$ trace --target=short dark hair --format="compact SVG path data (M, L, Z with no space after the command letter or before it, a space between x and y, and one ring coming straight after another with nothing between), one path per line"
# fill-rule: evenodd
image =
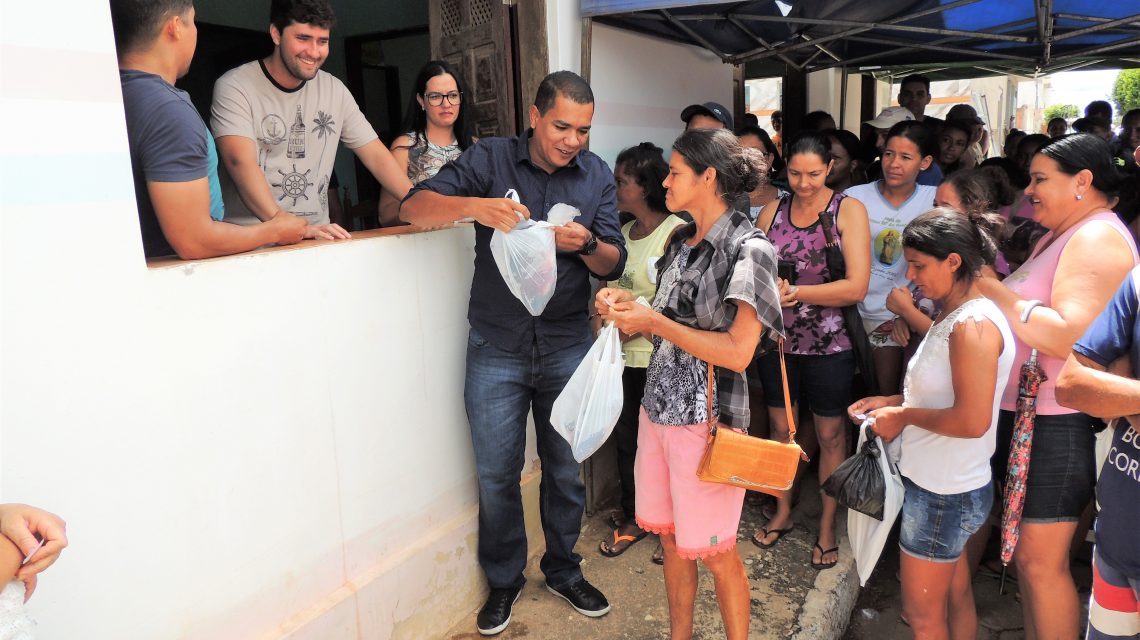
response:
M758 126L752 125L744 125L735 131L738 138L741 138L746 135L752 135L758 138L764 147L766 152L773 155L772 161L768 171L769 175L773 175L777 174L784 168L785 164L777 147L766 130Z
M742 146L736 135L725 129L689 129L674 142L673 149L695 173L702 173L711 167L716 171L716 184L719 194L729 206L742 194L748 193L756 189L761 178L761 168L766 164L759 150Z
M902 246L944 261L952 253L958 254L962 260L962 265L954 274L955 280L969 282L977 278L982 265L993 265L998 251L997 239L1004 221L997 214L982 212L959 212L949 208L938 207L921 214L905 226L902 235Z
M900 90L906 85L912 83L921 83L928 94L930 93L930 88L931 82L928 77L920 74L912 74L903 78L900 84Z
M1047 124L1047 127L1052 125L1054 123L1059 121L1065 124L1067 128L1068 124L1066 118L1058 116L1050 119Z
M909 140L917 146L922 156L936 157L938 153L938 142L933 132L932 128L921 122L914 120L904 120L893 125L884 139L884 144L888 144L891 139L900 136Z
M949 129L953 129L958 131L964 133L968 143L973 134L973 130L974 126L972 122L956 119L945 120L941 128L940 135Z
M1112 107L1106 100L1094 100L1086 105L1084 112L1086 117L1094 117L1101 116L1107 121L1111 121L1112 113Z
M829 112L818 110L806 114L801 121L801 130L820 130L822 123L830 118L834 124L834 118Z
M334 12L328 0L272 0L270 11L270 23L277 28L279 32L283 32L287 26L295 23L302 24L307 24L317 27L331 30L335 25L336 20Z
M650 142L643 142L636 146L628 148L620 152L615 161L615 175L619 167L645 190L647 203L650 209L657 212L663 212L667 211L665 203L665 190L663 183L668 175L669 170L668 165L663 157L663 150Z
M803 130L798 133L789 143L786 147L786 153L789 163L794 156L804 154L811 154L819 156L825 165L831 161L832 157L830 140L823 131L811 130Z
M1110 199L1116 196L1123 182L1123 178L1115 166L1109 144L1099 137L1088 133L1076 133L1054 140L1039 149L1037 153L1050 158L1056 162L1063 173L1073 176L1085 169L1089 170L1093 177L1092 186Z
M152 43L167 20L174 16L185 16L193 7L193 0L111 0L110 5L116 49L119 57Z
M540 114L543 115L553 107L557 96L560 95L579 105L594 104L594 96L589 83L583 78L574 72L563 70L548 74L539 85L534 102Z

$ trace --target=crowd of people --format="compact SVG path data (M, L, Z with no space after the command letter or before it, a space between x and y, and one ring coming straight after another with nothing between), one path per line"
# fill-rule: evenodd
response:
M309 238L342 239L350 232L329 220L329 181L337 144L348 146L384 187L380 220L431 228L467 218L475 222L475 267L471 291L464 396L471 432L480 502L478 557L491 591L476 620L481 635L506 630L523 585L527 553L520 487L528 413L533 415L542 473L540 504L546 547L540 565L548 589L587 617L606 615L611 603L583 574L577 547L586 498L578 464L550 422L551 407L604 322L614 322L624 342L623 409L615 429L621 505L598 552L611 558L656 533L673 638L691 638L699 560L712 572L727 638L746 638L749 625L749 587L735 543L746 491L698 480L695 473L712 423L786 441L789 404L814 434L821 483L850 455L851 422L868 414L878 437L898 443L905 493L900 540L904 611L918 638L972 638L977 623L970 583L1000 502L1018 395L1017 367L1035 353L1048 376L1038 394L1033 453L1016 561L1028 638L1076 637L1079 605L1067 559L1103 466L1093 611L1088 638L1139 634L1140 548L1131 532L1140 527L1139 440L1129 417L1139 413L1136 238L1140 111L1129 111L1115 135L1099 102L1072 126L1050 121L1047 134L1009 133L1001 157L990 157L987 126L969 104L954 105L944 121L926 114L931 82L920 75L903 79L897 101L854 135L821 110L804 115L800 131L785 132L781 113L772 114L774 137L751 121L735 129L730 111L714 101L690 105L679 114L685 126L668 154L650 142L624 149L611 168L587 149L594 110L594 92L582 77L562 70L545 77L528 112L529 130L517 136L476 139L470 130L463 75L445 61L429 61L419 72L399 137L385 148L340 80L322 71L335 18L326 0L273 0L269 14L273 53L227 72L216 83L209 127L174 82L189 69L197 39L192 0L111 0L145 255L209 258ZM572 204L582 215L555 229L557 285L545 310L533 316L510 291L492 256L492 236L512 232L523 219L542 220L556 203ZM825 571L839 563L838 503L825 496L810 566ZM752 543L771 549L792 529L796 488L775 499ZM1122 418L1115 423L1107 465L1097 461L1093 437L1103 418ZM829 232L842 250L843 273L828 259ZM758 345L782 340L786 374L776 353ZM869 359L854 358L865 340Z

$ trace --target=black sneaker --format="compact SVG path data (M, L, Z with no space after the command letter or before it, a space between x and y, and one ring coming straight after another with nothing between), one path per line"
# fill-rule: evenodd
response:
M583 615L590 617L601 617L610 611L610 605L604 595L584 578L558 589L546 585L549 591L570 603L573 608Z
M521 593L521 587L515 588L498 589L492 588L489 596L477 617L477 629L480 634L486 636L499 634L509 625L511 617L513 605L518 599Z

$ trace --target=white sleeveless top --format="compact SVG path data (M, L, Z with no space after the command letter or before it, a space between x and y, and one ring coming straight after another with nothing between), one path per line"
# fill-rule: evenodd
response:
M21 581L13 580L0 590L0 640L34 640L36 636L35 631L36 622L25 612L24 606L25 586Z
M899 438L901 458L898 465L901 473L923 489L943 495L963 493L984 487L992 479L989 461L995 450L998 413L1001 397L1011 371L1016 350L1013 334L1003 313L990 299L978 298L966 302L932 326L909 363L904 382L904 404L911 407L939 409L952 407L955 399L950 368L948 339L956 325L971 318L990 321L1000 330L1003 340L1002 351L996 363L997 373L990 426L981 438L963 438L943 436L914 425L905 426Z

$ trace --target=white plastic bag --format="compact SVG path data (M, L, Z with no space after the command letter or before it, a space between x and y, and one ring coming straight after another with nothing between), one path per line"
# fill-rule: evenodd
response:
M552 208L547 218L553 216L561 222L521 220L511 232L505 233L496 229L490 242L491 252L497 266L511 293L520 300L533 316L540 316L554 293L557 282L556 244L553 231L553 226L560 226L578 214L577 209L560 203ZM504 196L519 202L517 192L512 188Z
M594 453L606 440L612 432L623 406L623 394L622 377L624 363L618 331L611 321L604 326L595 342L553 404L550 420L554 428L571 446L575 459L581 462Z
M556 244L551 224L541 221L523 220L509 234L495 229L490 244L491 252L497 266L511 293L520 300L533 316L541 315L554 293L557 281Z
M879 443L879 465L884 475L885 493L883 521L849 509L847 516L847 528L849 540L855 560L861 586L865 586L877 563L893 525L901 509L904 495L904 488L901 477L891 460L893 452L897 452L897 443ZM860 430L860 436L856 451L860 450L866 439L866 421Z

